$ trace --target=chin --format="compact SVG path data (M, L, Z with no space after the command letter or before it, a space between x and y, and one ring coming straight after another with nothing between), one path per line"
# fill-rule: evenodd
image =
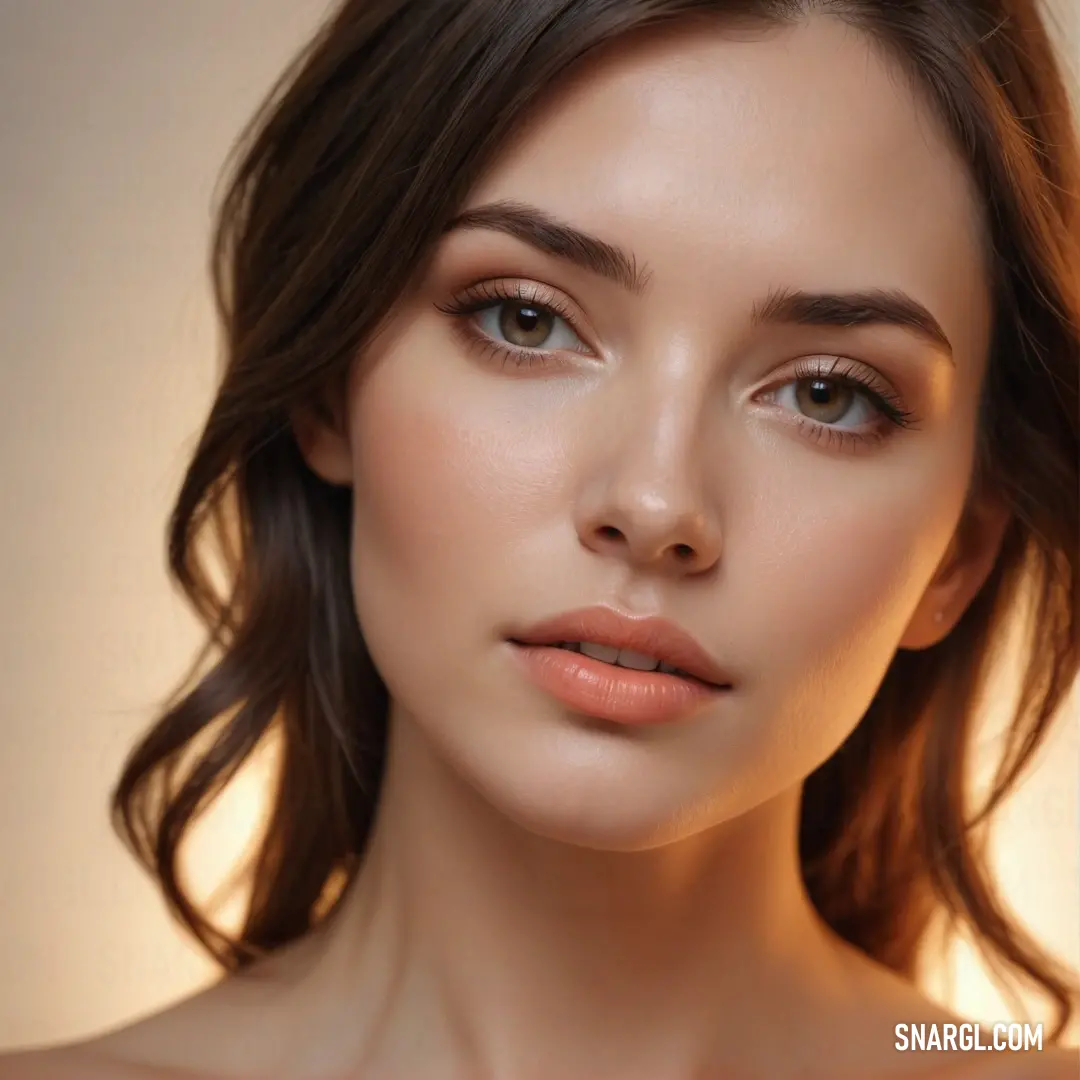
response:
M461 777L495 813L534 836L583 849L617 852L643 851L682 841L749 809L723 797L723 785L716 776L705 777L673 762L657 760L656 747L557 746L561 739L549 741L546 754L536 747L530 754L516 753L512 762L472 761Z
M515 825L537 838L580 849L601 852L641 852L669 845L696 833L701 829L687 828L683 815L676 813L665 818L637 813L627 813L625 808L596 808L583 812L577 809L571 812L552 807L537 808L518 804L494 807Z

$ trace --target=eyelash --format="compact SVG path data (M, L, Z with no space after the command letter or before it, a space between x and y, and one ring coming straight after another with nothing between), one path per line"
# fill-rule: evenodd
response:
M522 303L560 317L577 333L574 313L553 290L537 283L492 281L488 280L469 287L445 305L435 305L438 311L452 317L469 346L483 348L485 359L500 357L504 367L511 365L525 368L542 367L550 363L551 353L538 348L527 348L496 341L477 327L471 317L479 312L508 303ZM910 428L916 425L914 414L906 409L902 400L892 387L876 373L854 362L833 356L815 356L797 360L790 377L782 385L814 379L826 380L856 390L876 409L882 421L894 428ZM855 431L820 422L801 414L791 414L800 432L813 441L847 449L859 449L887 438L887 429L880 427L867 431Z
M866 445L879 443L888 437L889 427L907 429L917 427L914 413L905 408L903 400L891 386L876 372L844 358L832 356L813 356L798 360L793 367L792 376L784 384L816 379L831 382L851 388L862 395L878 413L883 424L865 432L843 429L814 420L801 414L794 414L794 420L806 437L845 449L859 449Z
M537 283L518 282L485 281L467 288L447 305L435 305L439 311L454 318L470 344L485 348L485 357L501 356L505 366L512 364L527 368L544 366L549 360L551 353L537 348L526 348L496 341L475 327L469 317L487 309L515 302L542 310L560 317L577 333L575 316L570 308L553 290Z

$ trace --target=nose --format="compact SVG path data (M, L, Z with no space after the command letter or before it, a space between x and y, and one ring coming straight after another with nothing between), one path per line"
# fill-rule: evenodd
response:
M575 525L582 544L593 552L624 559L639 568L681 575L700 574L714 567L720 558L722 544L718 509L705 495L694 460L700 457L685 433L665 447L662 439L642 437L626 439L618 454L592 476L578 502Z

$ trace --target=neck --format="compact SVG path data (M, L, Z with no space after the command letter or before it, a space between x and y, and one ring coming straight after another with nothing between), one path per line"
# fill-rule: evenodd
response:
M760 1044L779 1023L789 1030L806 1024L807 1001L820 998L838 964L837 947L814 913L801 884L797 854L798 790L789 791L753 811L680 841L634 851L594 851L537 835L501 815L434 753L408 717L394 717L379 812L362 870L326 933L320 971L330 997L353 1008L351 1029L364 1035L356 1052L368 1062L392 1061L401 1075L456 1075L451 1060L463 1076L685 1076L721 1058L731 1069L743 1044L760 1060Z

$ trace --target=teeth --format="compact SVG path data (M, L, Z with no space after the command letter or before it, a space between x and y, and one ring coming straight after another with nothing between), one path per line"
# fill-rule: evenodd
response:
M636 670L647 671L656 670L660 663L656 658L627 649L621 650L615 647L588 642L575 643L577 650L583 654L606 663Z
M580 653L603 662L635 670L648 671L658 670L662 673L671 674L686 678L694 678L686 672L665 662L660 662L655 658L626 649L620 650L614 647L588 642L560 642L557 647L570 651Z
M595 659L611 664L616 664L620 655L620 650L614 647L586 642L584 642L579 644L581 653Z
M616 663L620 666L636 670L649 671L656 670L660 662L655 658L629 650L619 650Z

